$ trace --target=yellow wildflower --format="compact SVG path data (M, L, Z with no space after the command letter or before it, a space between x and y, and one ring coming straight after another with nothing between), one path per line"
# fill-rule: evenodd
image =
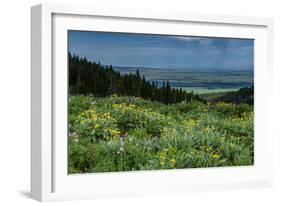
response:
M119 106L119 104L113 104L112 107L114 108L118 108Z
M170 160L171 166L174 167L176 163L176 160L174 158Z
M212 147L211 146L207 146L206 149L207 153L208 152L212 150Z
M213 158L218 159L219 159L221 155L219 154L213 154Z

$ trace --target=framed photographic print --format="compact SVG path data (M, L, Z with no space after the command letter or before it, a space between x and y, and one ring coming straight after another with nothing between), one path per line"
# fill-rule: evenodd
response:
M253 187L272 186L272 137L269 130L267 113L270 103L267 91L271 89L272 67L272 20L267 18L239 17L139 11L128 11L48 4L34 6L31 11L32 17L32 110L31 193L33 198L42 201L104 197L141 194Z

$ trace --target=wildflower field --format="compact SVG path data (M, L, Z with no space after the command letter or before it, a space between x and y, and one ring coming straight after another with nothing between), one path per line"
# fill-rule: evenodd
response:
M194 100L188 102L184 101L173 104L166 104L137 97L122 96L112 95L108 97L99 98L87 96L69 96L69 111L68 118L69 122L68 169L69 174L78 173L109 172L118 171L153 170L165 169L210 167L252 165L254 160L254 137L253 106L246 104L236 104L220 102L216 103L205 103Z

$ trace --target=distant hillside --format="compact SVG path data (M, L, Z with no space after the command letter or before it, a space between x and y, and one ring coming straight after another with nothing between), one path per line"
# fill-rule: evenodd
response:
M239 104L244 103L248 104L253 105L254 101L254 88L253 86L249 88L242 88L237 91L233 92L230 92L226 94L215 99L213 100L216 102L223 102Z

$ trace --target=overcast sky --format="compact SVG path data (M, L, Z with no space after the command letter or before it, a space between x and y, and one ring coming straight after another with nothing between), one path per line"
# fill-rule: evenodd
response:
M213 70L217 69L230 70L253 70L254 41L249 39L212 38L204 37L173 36L161 35L154 35L134 34L101 32L69 31L69 51L92 61L100 62L105 65L139 67L168 68L203 69Z

